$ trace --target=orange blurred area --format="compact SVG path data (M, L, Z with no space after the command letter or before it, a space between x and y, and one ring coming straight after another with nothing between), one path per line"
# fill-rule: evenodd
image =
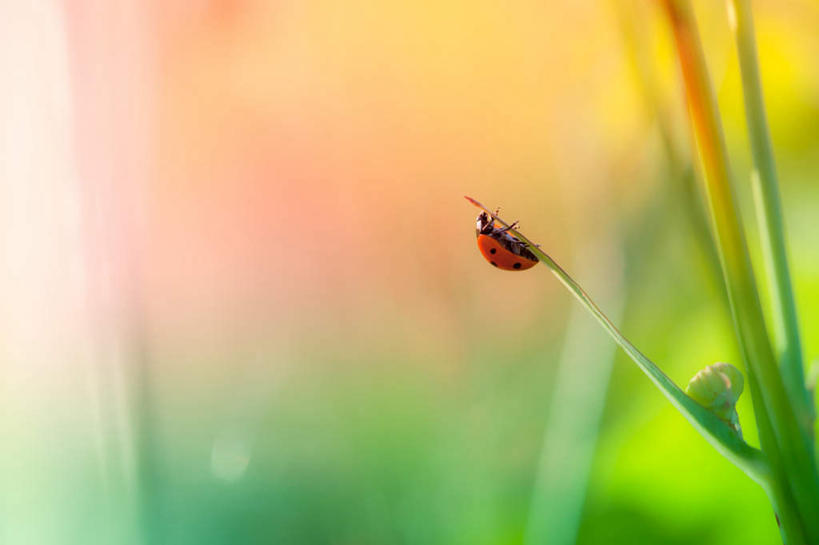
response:
M572 230L603 205L592 196L600 191L641 192L614 174L639 168L640 154L621 155L624 140L644 143L639 107L631 93L616 28L610 24L611 8L604 5L544 5L535 1L510 8L492 3L401 4L312 2L194 3L165 12L159 20L157 177L150 187L148 270L153 302L162 316L196 315L200 304L251 310L264 306L278 319L298 321L300 315L344 317L352 306L378 313L421 313L415 319L432 319L478 297L525 321L555 287L527 278L515 278L526 287L508 293L494 289L487 293L474 279L475 269L486 274L471 242L474 211L460 200L463 193L473 194L520 220L530 234L557 254L569 258ZM636 108L639 115L610 119L626 102Z

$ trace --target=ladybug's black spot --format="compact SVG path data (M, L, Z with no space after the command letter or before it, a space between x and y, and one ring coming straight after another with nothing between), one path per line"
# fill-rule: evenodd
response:
M499 266L493 261L490 261L491 265L495 266L495 267Z
M492 248L491 250L490 248L490 253L493 254L494 254L498 251L494 248Z
M517 262L513 265L514 269L520 269L522 265L521 264L520 262Z

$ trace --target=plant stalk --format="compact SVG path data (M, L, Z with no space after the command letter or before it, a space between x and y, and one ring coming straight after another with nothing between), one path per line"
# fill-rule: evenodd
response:
M773 322L773 339L784 383L806 437L813 438L813 421L815 417L811 396L806 387L803 363L803 357L796 309L787 256L777 174L762 92L752 12L749 0L732 0L728 4L737 46L745 106L745 110L755 171L752 177L752 184L767 277Z
M778 510L794 510L787 518L801 523L804 532L801 536L797 528L782 526L788 544L819 543L819 481L808 445L784 386L767 332L732 185L728 159L716 102L711 86L690 3L686 0L663 0L662 5L670 20L681 66L690 113L704 171L709 204L715 231L722 269L737 335L750 382L758 385L752 395L755 415L758 421L760 441L763 452L768 455L774 478L786 480L769 489Z

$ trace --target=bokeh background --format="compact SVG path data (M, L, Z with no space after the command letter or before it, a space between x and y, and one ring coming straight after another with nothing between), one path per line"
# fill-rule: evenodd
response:
M0 544L421 544L776 543L775 519L762 491L708 446L582 312L543 266L518 274L494 270L475 251L475 210L461 198L465 193L495 207L571 271L636 344L680 384L713 361L739 362L709 242L667 24L651 0L381 2L365 0L192 0L179 2L74 0L0 3L0 235ZM762 71L777 158L807 360L819 357L819 185L819 6L812 0L755 1ZM702 1L695 3L746 217L751 219L748 149L734 48L725 5ZM745 436L756 441L748 396L739 405Z

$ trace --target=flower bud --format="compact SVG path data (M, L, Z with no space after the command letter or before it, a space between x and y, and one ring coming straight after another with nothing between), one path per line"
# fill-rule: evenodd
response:
M724 362L718 362L705 368L697 373L689 382L686 392L690 397L709 410L725 422L741 436L741 430L736 409L736 403L743 390L744 382L742 374L736 367Z

